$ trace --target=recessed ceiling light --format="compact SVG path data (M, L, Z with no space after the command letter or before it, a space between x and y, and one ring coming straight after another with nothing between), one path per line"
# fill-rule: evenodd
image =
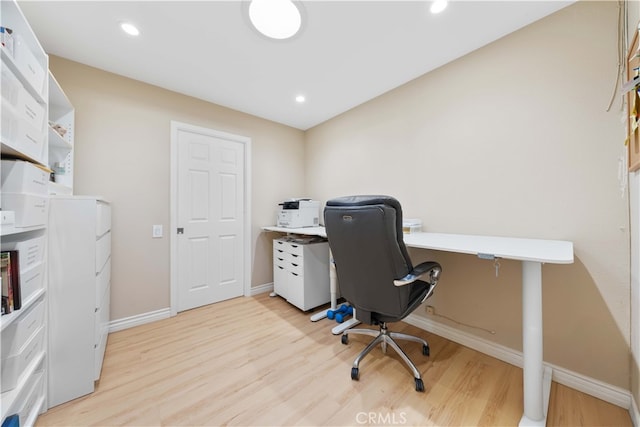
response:
M447 7L448 1L446 0L436 0L432 2L430 9L431 13L436 14L441 12Z
M301 26L302 20L300 11L293 1L289 0L252 0L249 6L249 18L254 27L261 33L269 38L278 39L286 39L295 35L299 30Z
M130 23L122 23L121 26L122 30L126 33L132 36L137 36L141 33L140 32L137 27Z
M307 100L306 99L304 95L297 95L295 98L296 102L299 103L303 103Z

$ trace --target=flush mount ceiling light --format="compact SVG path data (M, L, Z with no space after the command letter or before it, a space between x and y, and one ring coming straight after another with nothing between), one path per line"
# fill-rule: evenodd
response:
M448 1L446 0L436 0L432 2L430 9L431 13L436 14L441 12L447 7Z
M125 22L120 25L122 30L126 33L132 36L137 36L141 33L140 32L137 27L130 23Z
M267 37L280 40L289 38L295 35L301 27L302 19L300 11L293 1L289 0L252 0L249 6L249 17L253 26L261 33Z
M307 100L306 99L304 95L298 95L295 97L295 101L298 103L303 103Z

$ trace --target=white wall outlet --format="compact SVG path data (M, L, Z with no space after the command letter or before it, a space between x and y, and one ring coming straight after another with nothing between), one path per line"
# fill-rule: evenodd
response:
M161 225L153 225L152 228L152 237L155 238L159 238L163 237L163 226Z

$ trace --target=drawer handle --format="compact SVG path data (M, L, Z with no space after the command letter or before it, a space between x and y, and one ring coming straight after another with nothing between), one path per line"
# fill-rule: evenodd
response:
M277 259L280 261L283 261L285 259L281 258L278 257Z
M299 264L294 263L290 263L295 267L299 266L297 265Z
M292 244L291 247L296 248L298 247L298 245Z
M301 255L294 254L290 254L291 256L296 258L300 256Z
M283 250L277 249L277 252L282 253L283 253Z
M298 276L298 274L293 272L291 274L295 276Z
M284 268L280 266L277 267L282 270L284 269Z

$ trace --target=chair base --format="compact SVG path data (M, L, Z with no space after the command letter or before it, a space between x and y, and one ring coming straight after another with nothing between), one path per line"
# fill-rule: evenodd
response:
M344 345L348 344L348 335L353 334L374 336L375 337L356 358L353 363L351 373L351 377L354 381L359 379L359 365L363 358L379 344L381 345L383 353L386 353L387 345L391 346L411 370L415 381L416 391L424 392L424 385L420 373L414 364L396 342L394 339L416 342L422 344L422 354L428 356L430 352L428 343L423 339L410 335L388 331L386 323L381 323L379 332L369 329L351 329L344 331L341 341Z

